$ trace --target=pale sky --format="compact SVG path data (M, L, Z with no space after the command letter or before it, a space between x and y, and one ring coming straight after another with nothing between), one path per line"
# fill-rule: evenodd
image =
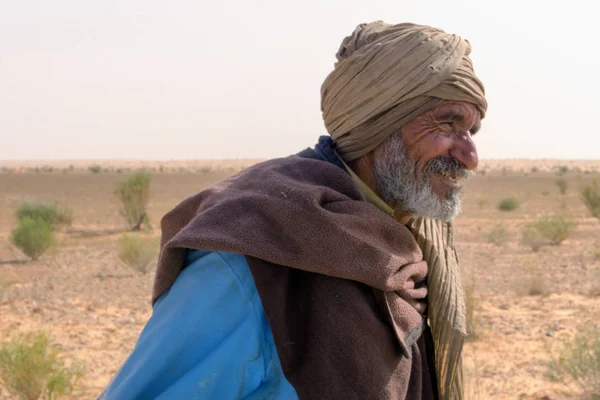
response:
M435 26L470 40L475 70L485 85L490 109L476 140L481 158L549 158L600 159L600 133L597 122L600 88L600 54L597 33L599 6L592 0L540 1L432 0L428 1L282 0L198 0L192 1L118 0L0 0L0 160L33 159L162 159L263 158L289 155L313 144L325 131L320 112L320 85L333 67L340 42L360 23L381 20L390 23L413 22Z

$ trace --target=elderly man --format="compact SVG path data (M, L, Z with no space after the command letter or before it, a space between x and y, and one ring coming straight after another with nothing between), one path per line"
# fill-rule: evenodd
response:
M376 22L361 25L341 44L335 67L322 86L322 112L329 136L322 137L314 148L286 158L263 162L182 202L162 219L162 245L153 293L153 313L132 354L101 396L106 399L437 399L462 399L461 345L466 334L464 304L450 222L460 210L461 182L479 162L473 138L487 109L483 86L475 75L469 56L471 49L468 41L435 28L410 24L390 25Z

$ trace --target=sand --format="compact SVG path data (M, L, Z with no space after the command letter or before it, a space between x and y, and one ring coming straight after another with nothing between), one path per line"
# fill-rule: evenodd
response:
M215 161L94 161L0 162L0 341L7 341L16 334L43 330L50 333L66 362L80 365L85 371L72 398L93 399L101 392L132 350L139 334L151 314L150 300L152 273L144 275L125 266L117 257L117 241L123 224L113 192L115 184L128 174L128 169L143 168L154 170L149 212L154 230L146 235L159 236L158 224L162 215L186 197L252 163L257 160ZM594 253L600 246L600 221L590 217L579 199L579 186L600 178L600 161L526 160L483 161L479 174L468 183L465 189L463 212L456 222L456 241L465 280L472 286L475 299L474 324L478 338L468 342L465 351L465 371L469 399L581 399L581 389L573 383L551 381L547 376L547 363L556 355L560 342L571 337L578 328L600 316L600 262ZM23 200L55 201L73 210L74 224L59 231L59 247L35 261L29 261L9 240L10 231L16 224L14 210ZM520 232L525 224L552 213L566 213L578 223L577 229L559 246L543 246L538 253L520 243ZM503 247L487 243L486 232L501 223L509 234ZM500 212L495 205L505 196L516 196L522 205L513 212ZM567 193L563 196L557 191L555 170L566 165ZM89 172L87 166L98 164L104 171L96 174ZM541 294L530 295L533 281L540 288ZM10 398L5 389L0 389L0 399Z

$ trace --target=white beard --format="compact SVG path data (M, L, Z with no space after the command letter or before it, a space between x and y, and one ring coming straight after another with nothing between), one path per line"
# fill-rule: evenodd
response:
M440 199L431 184L431 177L445 168L457 171L462 178L467 178L472 174L459 166L457 161L449 162L443 158L434 158L428 162L421 178L417 176L416 166L417 161L408 157L403 143L398 132L390 136L384 143L382 150L375 163L375 172L383 199L391 206L397 209L405 210L416 216L425 217L445 221L453 220L461 211L461 189L456 189L449 193L444 199Z

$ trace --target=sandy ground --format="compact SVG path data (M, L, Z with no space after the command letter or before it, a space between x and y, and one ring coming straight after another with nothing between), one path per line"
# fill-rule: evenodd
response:
M546 364L562 339L570 337L578 328L600 316L600 263L593 254L600 246L600 221L589 217L579 198L578 188L593 179L600 181L600 162L535 161L483 162L485 171L467 184L462 215L456 221L456 242L465 278L474 285L477 339L469 342L465 351L465 370L469 399L579 399L582 395L576 385L548 381ZM85 373L73 397L80 399L94 399L127 357L151 313L150 300L152 273L143 275L124 266L117 258L116 242L121 234L109 232L123 226L113 194L114 185L128 174L122 169L154 166L150 214L155 229L150 235L159 236L157 226L162 215L185 198L253 161L245 160L230 164L190 163L185 165L157 162L150 164L108 162L102 167L109 171L96 174L87 172L88 161L69 168L72 162L55 163L51 173L24 172L50 163L9 164L0 162L5 168L0 174L0 340L7 340L17 333L44 330L51 333L66 361L82 366ZM56 201L73 209L74 224L59 233L60 243L56 250L34 262L28 261L9 241L10 230L15 226L14 209L23 200ZM523 225L544 215L564 212L578 222L578 227L561 246L546 246L536 253L518 242ZM509 231L509 239L503 247L487 243L484 234L499 222ZM558 192L553 171L559 164L580 170L566 173L569 187L564 199ZM496 203L505 196L516 196L521 202L520 208L512 212L499 212ZM528 296L529 281L539 275L543 277L543 295ZM0 399L10 398L0 387Z

